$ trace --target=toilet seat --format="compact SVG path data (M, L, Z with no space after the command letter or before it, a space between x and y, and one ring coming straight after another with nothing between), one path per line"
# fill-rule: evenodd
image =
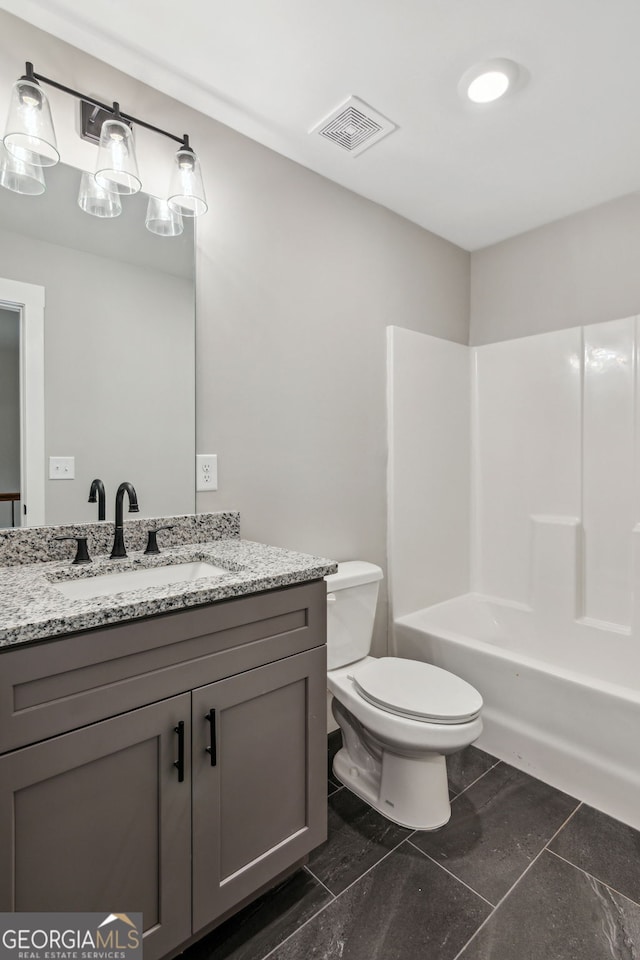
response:
M483 705L482 697L474 687L450 672L426 663L392 657L369 659L359 667L355 666L350 672L355 689L360 697L376 707L398 716L427 723L450 724L468 723L478 717Z

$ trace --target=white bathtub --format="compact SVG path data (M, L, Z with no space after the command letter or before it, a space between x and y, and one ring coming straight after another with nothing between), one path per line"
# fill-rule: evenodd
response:
M484 731L477 745L496 756L631 825L640 829L640 642L627 631L583 621L569 621L563 629L546 624L529 609L470 594L415 612L394 621L395 653L400 656L432 663L454 672L475 686L484 697Z

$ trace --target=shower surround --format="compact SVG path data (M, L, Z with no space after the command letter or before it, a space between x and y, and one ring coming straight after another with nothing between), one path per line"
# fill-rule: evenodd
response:
M640 414L636 372L640 333L637 317L470 348L394 327L388 329L389 523L390 586L395 653L447 667L477 687L485 698L485 731L479 744L496 755L638 827L640 823L640 524Z

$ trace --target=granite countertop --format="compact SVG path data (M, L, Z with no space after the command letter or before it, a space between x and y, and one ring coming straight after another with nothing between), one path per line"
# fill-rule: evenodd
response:
M68 560L0 567L0 649L6 649L25 642L59 637L70 633L194 606L321 578L337 570L337 564L333 561L241 539L231 538L168 547L158 556L146 556L140 551L130 551L127 559L111 560L106 556L95 556L91 565L71 566ZM54 585L64 580L87 578L123 571L203 560L227 571L218 576L160 586L154 586L85 599L68 599Z

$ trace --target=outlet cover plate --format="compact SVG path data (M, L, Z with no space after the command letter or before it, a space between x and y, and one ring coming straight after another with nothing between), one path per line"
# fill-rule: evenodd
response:
M218 489L218 478L217 455L212 455L200 454L196 456L196 492L214 491Z

